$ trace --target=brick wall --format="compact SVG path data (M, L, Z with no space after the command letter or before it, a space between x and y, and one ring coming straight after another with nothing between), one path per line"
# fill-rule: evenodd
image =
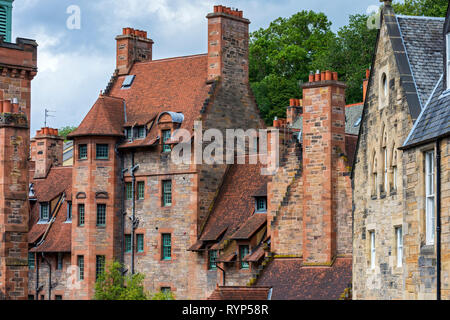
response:
M147 32L130 28L124 28L122 34L116 37L117 46L116 67L118 71L118 75L124 75L128 74L134 62L152 61L152 54L153 40L147 37Z
M64 139L58 135L58 130L50 128L41 128L31 142L31 157L32 161L35 161L35 178L44 178L46 177L51 166L62 166L63 162L63 143Z

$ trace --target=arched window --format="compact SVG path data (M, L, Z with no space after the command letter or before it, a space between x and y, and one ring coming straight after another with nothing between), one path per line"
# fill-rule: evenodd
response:
M383 167L382 165L383 171L383 181L382 188L381 192L387 192L388 184L389 184L388 177L388 164L387 137L386 130L383 130L382 141L381 149L383 158Z
M382 91L384 99L386 99L388 96L388 82L387 77L385 73L383 73L382 76Z

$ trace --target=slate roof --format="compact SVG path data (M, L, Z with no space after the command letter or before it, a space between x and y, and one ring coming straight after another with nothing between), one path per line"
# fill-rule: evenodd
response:
M215 289L215 290L207 300L269 300L270 296L270 292L271 288L269 287L243 287L233 286L222 287L222 286Z
M259 191L263 186L267 185L269 177L261 174L262 164L235 164L230 166L220 190L212 211L199 240L206 241L216 241L223 233L226 228L224 237L229 238L239 229L240 229L255 212L255 200L253 195Z
M418 95L422 105L424 107L442 73L443 67L443 57L444 45L443 36L444 18L418 17L397 15L397 19L401 34L417 89Z
M272 287L272 300L338 300L346 288L348 288L352 282L352 257L342 257L337 259L331 267L320 267L316 266L312 267L303 266L303 262L301 258L276 258L266 266L264 270L256 282L256 286L261 286Z
M345 111L345 119L346 117L345 126L345 132L348 134L358 135L361 122L362 113L364 105L363 103L358 103L360 104L348 105L346 106Z
M435 90L429 102L424 109L415 124L404 144L402 148L407 148L434 140L439 137L450 135L450 92L444 92L444 82L442 77L437 85Z

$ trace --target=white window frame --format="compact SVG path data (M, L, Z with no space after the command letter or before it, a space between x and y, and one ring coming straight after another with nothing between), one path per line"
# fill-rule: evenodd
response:
M425 209L426 213L425 218L426 245L434 245L435 239L435 214L436 216L435 207L435 179L434 175L435 171L434 150L425 153Z
M370 265L371 269L375 269L376 250L375 241L375 231L373 230L369 232L370 242Z
M447 33L446 38L446 57L447 63L446 67L447 79L446 84L447 88L445 89L449 90L450 88L450 33Z
M39 220L39 222L44 223L46 223L50 221L50 204L47 202L42 202L41 204L40 202ZM45 206L47 209L47 218L44 218L43 214L43 210Z
M397 267L402 267L403 249L403 236L402 227L400 226L395 228L396 237L397 255Z

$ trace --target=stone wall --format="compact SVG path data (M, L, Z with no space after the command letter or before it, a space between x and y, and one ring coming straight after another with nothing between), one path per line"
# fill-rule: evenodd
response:
M381 28L376 57L373 67L366 102L353 176L353 205L354 209L353 234L353 299L399 299L403 297L404 283L403 274L405 270L396 267L395 258L395 227L401 226L406 235L408 226L403 220L403 212L409 209L404 197L404 187L408 182L406 178L401 178L405 169L405 158L399 149L395 160L395 151L402 144L412 127L412 122L403 88L400 83L400 76L385 23L383 23ZM375 268L370 267L370 235L371 231L375 232L375 247L376 251ZM387 151L388 186L384 186L384 147ZM384 98L382 82L385 73L388 83L388 96ZM397 186L393 186L393 168L396 164L398 173Z

